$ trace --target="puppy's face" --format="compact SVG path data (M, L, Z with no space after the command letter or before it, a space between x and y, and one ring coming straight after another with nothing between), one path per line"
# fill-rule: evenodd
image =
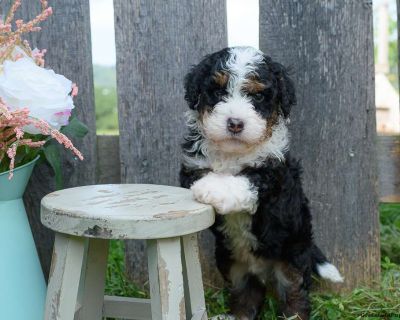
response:
M185 78L185 96L190 108L196 111L203 136L219 150L229 153L244 153L271 138L274 128L281 118L287 118L291 107L295 102L294 87L283 66L274 62L260 51L250 47L236 47L224 49L208 56L196 66L191 71Z

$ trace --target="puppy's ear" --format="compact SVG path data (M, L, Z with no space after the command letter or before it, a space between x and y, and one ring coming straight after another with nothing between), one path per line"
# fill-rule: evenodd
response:
M273 72L277 80L278 92L278 100L283 114L286 119L289 116L292 106L296 105L297 102L296 97L294 84L289 75L288 69L285 68L282 64L270 61L270 65Z
M189 73L185 76L184 81L184 85L185 93L184 97L188 104L190 109L196 110L199 104L200 95L199 78L198 74L199 70L198 71L198 66L193 66L195 67L192 67Z

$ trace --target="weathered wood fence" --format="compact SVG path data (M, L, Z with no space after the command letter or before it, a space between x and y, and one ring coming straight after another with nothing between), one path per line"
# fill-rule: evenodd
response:
M313 210L317 241L344 274L348 289L361 284L370 284L379 278L380 264L377 201L376 139L375 126L372 12L371 2L339 0L329 2L277 0L260 0L260 48L275 59L293 67L298 99L292 118L292 152L301 159L305 168L304 182ZM55 15L46 22L42 32L32 39L32 43L39 48L50 48L46 62L53 68L79 84L80 89L75 112L92 130L77 146L85 153L86 162L78 163L65 154L63 162L65 187L101 183L151 183L177 185L180 156L180 142L184 132L183 113L186 109L183 97L182 79L186 71L204 55L227 46L226 15L225 0L186 1L138 0L114 1L117 60L117 81L120 136L96 137L95 128L89 13L88 0L71 0L52 2ZM41 226L39 220L39 202L42 196L54 189L53 176L45 163L36 168L25 198L44 272L48 275L52 246L52 233ZM140 281L146 279L143 242L128 241L126 245L127 266L132 279ZM207 230L201 236L204 275L208 284L221 285L221 280L213 262L213 238ZM23 19L38 11L37 0L24 3Z

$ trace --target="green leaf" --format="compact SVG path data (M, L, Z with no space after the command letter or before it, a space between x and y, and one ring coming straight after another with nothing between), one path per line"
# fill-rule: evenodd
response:
M82 138L87 134L89 130L87 126L83 123L79 121L76 117L72 117L68 125L63 127L60 131L69 137Z
M328 319L333 320L339 319L339 312L336 310L332 308L333 309L328 309L327 313L328 317Z
M49 142L44 148L44 155L46 159L51 166L54 171L55 175L56 185L57 190L62 189L63 185L63 179L61 167L61 163L60 148L58 144L54 141Z

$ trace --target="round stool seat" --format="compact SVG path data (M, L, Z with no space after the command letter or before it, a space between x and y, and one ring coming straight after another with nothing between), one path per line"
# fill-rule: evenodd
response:
M190 190L176 187L144 184L117 184L113 185L92 185L61 190L49 194L41 200L41 220L44 225L55 231L72 235L108 239L156 239L180 236L197 232L206 229L214 223L214 212L211 206L199 203L194 200Z

